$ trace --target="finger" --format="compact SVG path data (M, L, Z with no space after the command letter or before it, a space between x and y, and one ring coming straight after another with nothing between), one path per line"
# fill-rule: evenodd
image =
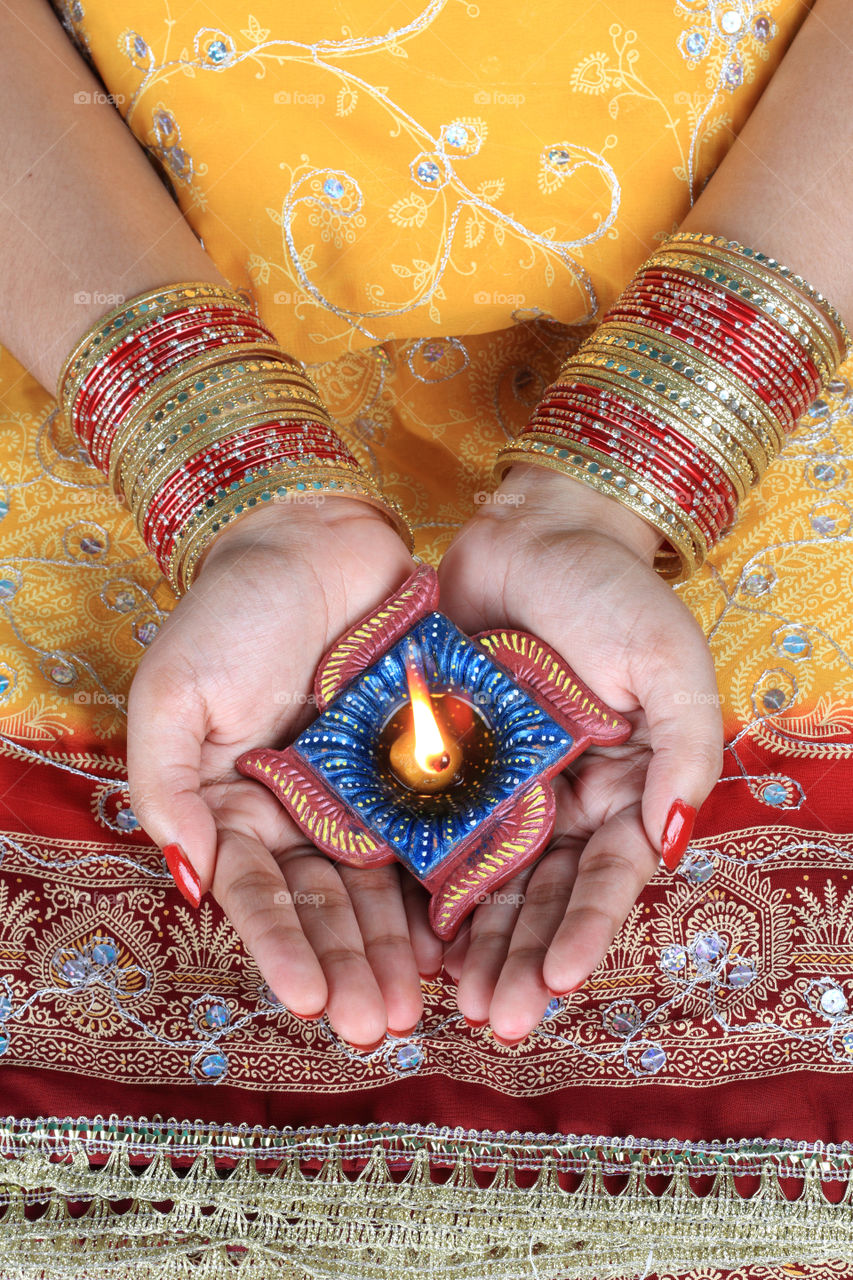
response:
M495 986L489 1010L489 1020L496 1036L503 1041L516 1042L526 1036L539 1022L552 996L543 979L543 965L550 945L564 916L577 875L579 862L584 845L580 840L564 839L550 848L537 865L528 883L521 908L510 939L507 954Z
M458 983L457 1003L460 1010L469 1021L480 1024L488 1020L491 1000L509 948L510 938L518 917L531 871L527 869L503 885L475 910L472 918L470 938Z
M414 877L400 867L401 889L412 947L419 976L426 978L434 978L440 971L443 963L445 946L444 942L435 935L429 921L429 912L430 895Z
M389 1033L398 1035L411 1034L424 1011L419 975L411 942L401 886L398 863L365 869L340 865L338 870L351 901L360 930L365 954L385 1003Z
M445 944L444 959L444 969L454 982L458 983L471 938L471 917L469 916L460 926L453 940Z
M658 853L649 842L641 817L640 805L636 802L607 820L588 841L579 859L577 874L567 908L548 949L543 968L543 979L551 994L561 996L585 981L603 959L643 889L659 867Z
M193 905L211 888L217 851L217 823L200 793L201 748L206 734L204 707L189 672L183 680L180 671L143 660L131 687L128 706L127 759L130 800L133 811L146 833L162 850L177 845L189 866L177 872L171 854L169 860L179 888ZM153 649L145 658L154 657Z
M384 1038L387 1030L387 1012L384 998L365 953L363 937L349 894L336 865L311 848L304 853L287 859L285 872L302 928L323 971L327 986L326 1013L330 1023L341 1037L357 1048L372 1048ZM373 874L382 869L373 868Z
M302 928L289 887L273 856L255 837L228 829L219 832L219 845L212 891L272 990L287 1008L299 1016L313 1017L323 1011L327 998L327 985L323 970Z
M697 812L719 778L723 762L724 732L714 665L707 639L693 616L673 597L679 608L670 613L665 633L638 637L635 651L645 655L638 669L634 688L645 712L652 755L643 791L642 818L650 844L661 852L667 866L673 871L686 850Z

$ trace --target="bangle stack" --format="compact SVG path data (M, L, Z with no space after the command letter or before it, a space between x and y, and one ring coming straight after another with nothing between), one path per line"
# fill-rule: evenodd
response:
M533 463L556 469L623 503L647 520L662 536L665 545L655 554L655 568L667 579L680 583L692 575L736 518L738 504L781 450L787 435L850 353L851 337L836 309L807 282L774 259L722 237L680 231L669 237L638 271L592 335L565 362L522 433L499 452L494 470L498 480L514 462Z
M108 475L114 491L126 499L142 537L177 595L188 589L202 554L225 524L262 502L330 492L359 495L381 511L412 549L412 534L401 510L382 493L335 432L318 392L301 363L285 353L242 296L223 286L190 283L150 291L111 311L91 328L70 354L59 375L57 398L62 413L96 465Z

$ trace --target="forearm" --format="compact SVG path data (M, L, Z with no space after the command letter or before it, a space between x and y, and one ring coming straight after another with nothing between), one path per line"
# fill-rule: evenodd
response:
M64 358L89 326L118 302L151 288L189 280L227 284L194 235L133 136L66 35L50 7L42 0L14 0L0 7L0 45L4 50L4 72L0 82L0 114L4 123L0 140L0 340L52 394Z
M850 148L853 141L853 75L849 72L853 49L853 7L848 0L817 0L737 138L679 229L725 236L774 257L804 278L836 307L848 326L853 326L853 179Z
M853 80L848 71L853 49L853 8L848 0L818 0L744 127L679 229L723 236L777 258L826 296L851 328L853 324L853 183L849 169L853 113ZM515 464L507 473L500 488L525 510L543 512L555 528L558 524L597 529L631 546L640 557L650 563L661 540L656 528L619 502L566 475L539 466ZM512 516L514 506L495 504L489 513L498 518Z

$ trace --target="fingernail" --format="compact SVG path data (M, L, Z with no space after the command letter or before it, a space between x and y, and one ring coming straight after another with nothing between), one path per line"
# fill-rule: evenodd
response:
M515 1047L523 1041L526 1037L525 1035L515 1040L505 1040L500 1037L493 1031L492 1034L495 1040L504 1047Z
M386 1036L382 1035L375 1043L368 1045L360 1045L353 1042L348 1042L352 1048L362 1052L369 1052L378 1048L383 1042Z
M474 1029L478 1029L482 1027L488 1023L488 1018L478 1021L474 1021L469 1019L465 1016L465 1020L469 1027Z
M398 1031L394 1030L389 1027L387 1034L396 1037L401 1038L409 1036L414 1032L418 1024L416 1021L408 1030Z
M294 1015L307 1022L311 1022L319 1020L323 1015L325 1011L325 1008L313 1015L298 1014Z
M696 808L679 799L673 803L668 815L662 838L662 858L668 869L674 871L681 860L691 837L697 813Z
M581 980L576 984L568 988L564 991L556 991L546 986L546 989L553 998L561 998L580 989L584 984L585 980Z
M162 850L169 869L177 886L187 901L195 908L199 908L201 897L200 882L197 874L187 859L185 854L180 845L171 843Z
M437 979L442 971L442 967L441 967L432 974L418 974L422 979L426 981L433 981Z

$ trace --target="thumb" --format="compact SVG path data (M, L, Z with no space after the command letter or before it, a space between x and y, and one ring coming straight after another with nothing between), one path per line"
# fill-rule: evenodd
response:
M634 681L634 691L645 712L652 752L642 799L642 821L652 847L661 851L665 865L673 872L685 853L699 809L710 793L722 772L724 739L722 714L712 654L703 631L687 608L672 594L673 610L667 611L665 636L662 640L660 613L655 620L655 630L641 647L647 655L640 678Z
M201 747L206 733L204 707L192 681L180 682L164 663L142 661L131 687L128 706L127 762L131 806L144 830L163 852L175 882L186 899L196 908L212 883L216 859L217 829L213 815L200 794ZM146 657L155 657L152 649Z

